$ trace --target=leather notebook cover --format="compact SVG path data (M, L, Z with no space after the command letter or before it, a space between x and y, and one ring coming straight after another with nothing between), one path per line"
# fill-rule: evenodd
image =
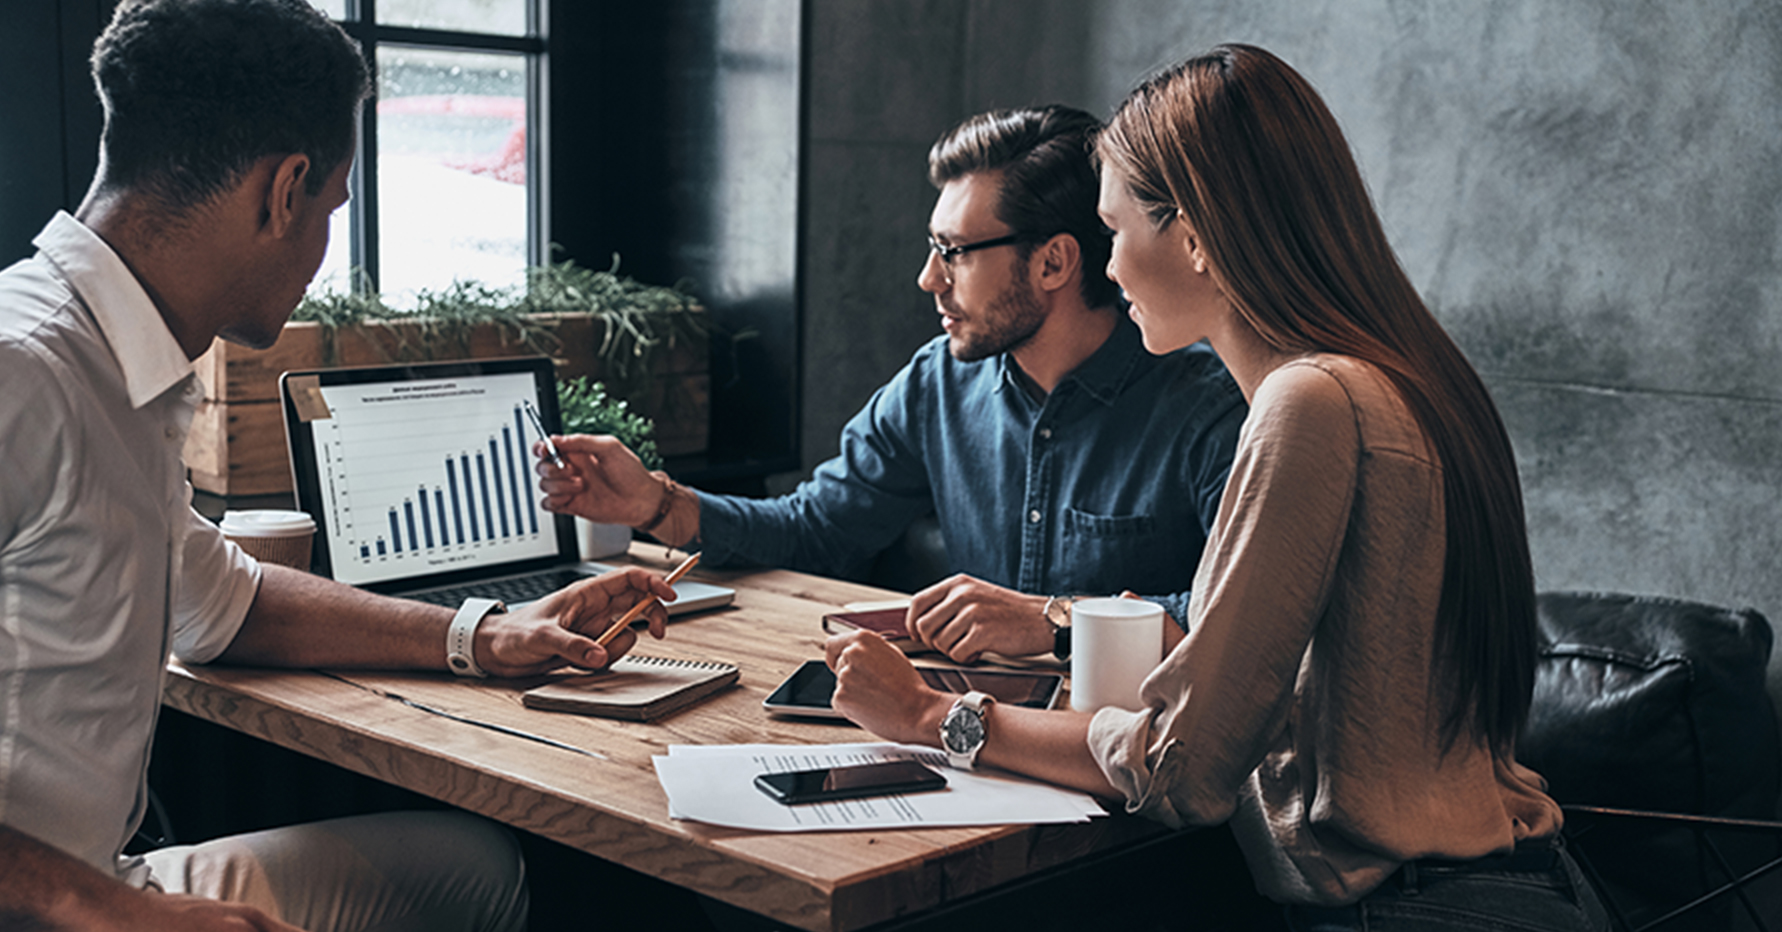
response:
M522 693L522 703L529 708L643 721L671 713L739 680L739 668L729 663L627 655L603 671L569 677Z

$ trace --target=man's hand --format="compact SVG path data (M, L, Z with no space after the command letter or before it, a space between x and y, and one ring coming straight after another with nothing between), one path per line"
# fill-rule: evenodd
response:
M551 511L579 516L592 521L634 527L647 523L654 517L663 493L663 486L645 467L635 454L612 436L573 435L554 440L565 464L561 469L548 462L542 442L534 444L534 454L542 458L537 466L544 507Z
M832 636L826 643L826 662L836 675L838 683L831 701L834 709L873 734L902 743L938 745L940 722L956 698L928 687L902 652L871 631L858 630Z
M636 635L629 631L619 633L602 648L594 640L630 608L653 595L658 601L643 612L653 638L664 638L667 613L660 601L673 601L677 594L662 576L634 566L577 582L512 613L488 615L476 630L475 649L478 664L494 676L523 676L547 672L565 665L598 670L624 654L635 644Z
M255 907L185 895L163 894L152 891L143 891L143 910L122 918L118 925L75 926L88 929L113 929L132 932L303 932L299 928L270 917Z
M276 920L251 906L133 888L27 833L0 824L0 927L91 932L303 932L298 928Z
M1043 615L1046 597L1022 594L960 573L921 591L912 598L906 623L912 637L938 650L957 662L975 662L986 650L1009 656L1025 656L1050 652L1054 644L1053 628Z

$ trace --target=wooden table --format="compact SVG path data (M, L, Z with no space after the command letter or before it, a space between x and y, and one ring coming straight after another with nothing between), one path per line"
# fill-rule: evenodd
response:
M651 761L671 744L836 743L874 740L852 725L770 718L760 707L765 696L804 660L822 657L821 615L844 603L889 597L883 590L786 571L696 572L693 577L736 587L735 606L674 621L662 643L645 638L639 653L727 660L741 666L741 685L650 724L528 710L519 701L527 681L471 681L440 674L293 671L173 665L163 701L171 708L432 797L797 927L812 930L851 930L947 905L1029 875L1161 834L1155 824L1118 814L1083 824L785 834L749 832L671 819ZM402 703L391 694L447 713L512 729L589 753L464 723ZM632 562L667 570L660 546L633 545Z

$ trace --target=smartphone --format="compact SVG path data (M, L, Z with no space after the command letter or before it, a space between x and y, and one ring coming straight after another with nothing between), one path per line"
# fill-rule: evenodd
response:
M1033 671L1012 671L918 666L917 670L927 684L934 689L961 695L974 689L989 694L1000 702L1040 709L1052 708L1062 690L1063 678L1061 674ZM830 703L836 684L834 674L822 660L812 660L804 663L763 701L763 706L768 712L783 715L841 718Z
M876 796L926 792L945 789L947 784L945 777L916 761L901 760L881 763L778 773L761 774L755 778L755 785L774 800L787 805Z
M824 615L822 621L824 630L829 633L840 633L855 629L870 630L889 640L909 639L906 623L907 608L889 608L868 611L836 612Z

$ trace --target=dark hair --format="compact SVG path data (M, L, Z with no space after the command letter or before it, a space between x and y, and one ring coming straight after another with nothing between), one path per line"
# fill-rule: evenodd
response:
M1129 190L1160 228L1182 214L1207 250L1214 281L1246 321L1274 348L1288 352L1327 351L1359 358L1383 370L1429 437L1443 471L1446 543L1444 574L1437 619L1434 682L1445 682L1444 744L1469 730L1501 751L1511 749L1530 707L1537 647L1534 584L1520 488L1509 438L1491 398L1476 372L1426 307L1396 259L1337 122L1309 83L1282 60L1256 47L1225 44L1149 79L1128 96L1096 143L1096 157L1122 176Z
M268 155L306 154L311 162L305 189L313 196L340 163L351 155L356 109L371 93L370 70L356 42L305 0L125 0L95 45L90 63L104 111L102 185L141 191L176 213L201 205L235 184L256 161Z
M1088 153L1089 143L1102 124L1085 111L1057 105L1044 107L993 111L970 117L941 136L929 151L929 179L936 188L968 174L1003 172L997 216L1016 233L1036 237L1067 233L1078 241L1082 259L1082 297L1091 308L1114 305L1120 289L1105 276L1112 243L1096 214L1100 186ZM1023 255L1031 254L1032 244L1023 244Z

